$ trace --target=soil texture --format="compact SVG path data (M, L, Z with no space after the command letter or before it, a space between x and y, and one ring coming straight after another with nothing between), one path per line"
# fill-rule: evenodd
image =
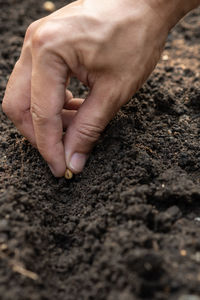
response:
M94 300L139 300L143 299L166 300L200 300L200 81L200 10L196 9L183 19L170 34L161 60L153 73L146 83L108 126L94 150L83 173L68 181L54 178L42 158L20 134L4 114L0 112L0 300ZM41 0L0 0L0 98L2 99L8 77L19 55L26 29L31 22L46 15ZM75 80L71 84L71 89L76 95L85 96L86 88ZM66 5L67 1L55 0L56 8Z

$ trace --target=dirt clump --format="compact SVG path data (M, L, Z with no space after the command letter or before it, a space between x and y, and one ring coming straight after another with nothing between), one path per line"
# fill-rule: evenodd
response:
M92 154L83 173L74 177L71 181L54 178L38 153L21 135L1 111L0 116L1 139L0 146L1 161L0 168L0 296L1 300L44 300L48 299L67 300L95 299L102 300L139 300L143 299L166 300L200 299L200 139L200 85L199 80L200 62L199 8L188 16L170 33L163 56L154 72L145 84L108 126ZM0 95L2 99L7 79L20 52L26 27L34 20L44 16L45 12L40 1L26 0L18 1L1 1L0 42ZM86 88L76 81L72 81L71 90L77 95L86 95ZM54 1L57 9L67 3L62 0Z

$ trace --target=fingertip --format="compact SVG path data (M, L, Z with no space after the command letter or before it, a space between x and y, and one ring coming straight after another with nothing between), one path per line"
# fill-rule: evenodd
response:
M67 89L65 95L66 99L64 100L67 102L74 97L73 96L73 95L71 91Z
M53 165L49 164L48 165L48 166L50 170L54 177L59 178L64 176L64 171L55 169L55 167Z
M56 173L53 167L53 165L52 167L49 163L48 166L52 174L56 177Z
M86 163L88 157L101 134L110 120L114 115L117 110L117 105L118 97L111 90L107 90L107 94L104 90L104 85L98 85L96 89L95 87L78 110L72 121L68 127L64 139L65 155L67 167L75 173L81 173Z

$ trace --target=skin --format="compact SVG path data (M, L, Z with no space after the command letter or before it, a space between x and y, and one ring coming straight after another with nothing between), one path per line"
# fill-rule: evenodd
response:
M161 55L169 30L188 12L200 4L200 0L139 0L80 0L68 5L50 15L31 24L27 29L20 57L15 66L8 82L2 106L3 110L16 126L21 133L36 147L47 162L53 174L58 177L63 176L67 167L74 173L81 172L91 150L108 123L114 116L122 105L126 104L131 97L142 85L154 69ZM71 76L75 76L89 87L90 93L86 99L74 99L72 93L66 90ZM67 130L63 137L63 129Z

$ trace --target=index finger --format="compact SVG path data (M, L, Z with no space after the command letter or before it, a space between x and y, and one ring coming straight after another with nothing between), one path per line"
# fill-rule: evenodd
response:
M37 147L39 151L50 167L53 174L57 177L63 176L66 168L66 165L64 153L64 148L62 140L63 133L62 112L65 100L66 79L68 75L68 69L66 65L62 60L54 54L46 53L42 56L33 56L31 91L31 110Z

